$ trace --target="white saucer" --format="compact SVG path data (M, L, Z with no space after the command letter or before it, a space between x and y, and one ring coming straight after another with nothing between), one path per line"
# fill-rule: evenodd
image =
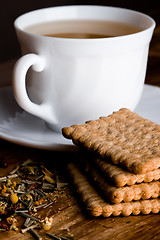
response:
M75 150L75 148L71 141L64 138L61 133L56 133L52 131L47 128L44 121L22 110L18 105L15 100L13 96L11 87L0 88L0 138L4 139L11 142L30 147L52 150L62 150L67 151ZM160 88L155 86L145 85L142 97L135 111L142 116L151 120L159 124L160 124Z

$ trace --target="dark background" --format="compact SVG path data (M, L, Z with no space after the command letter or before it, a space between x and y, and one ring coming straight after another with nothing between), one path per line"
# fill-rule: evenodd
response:
M41 8L48 7L64 5L98 5L113 6L134 9L150 15L150 16L154 16L155 21L159 21L160 11L160 0L151 0L147 1L143 0L105 0L90 0L86 1L82 0L71 1L63 0L27 0L29 1L23 0L0 0L0 57L0 62L8 60L12 58L18 57L20 55L20 51L18 42L13 25L14 20L19 16L24 13L33 10ZM156 18L155 20L155 16L157 16Z

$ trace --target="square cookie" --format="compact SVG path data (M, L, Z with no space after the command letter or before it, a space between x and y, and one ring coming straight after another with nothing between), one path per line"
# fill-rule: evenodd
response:
M135 173L136 174L142 174L160 168L160 126L147 119L145 119L137 114L128 109L124 108L106 117L100 117L99 119L95 120L88 121L84 124L80 125L74 125L70 127L66 127L62 129L62 132L65 137L72 140L75 144L88 150L95 152L103 158L108 158L115 164L119 164L126 169Z
M113 204L108 202L104 200L101 196L90 183L87 178L79 169L76 164L72 163L70 163L67 168L69 172L76 190L81 198L82 201L91 215L97 217L101 215L104 217L108 217L112 215L115 216L123 215L124 216L128 216L132 214L135 215L139 215L140 213L145 214L154 213L158 213L160 210L160 200L159 198L146 200L133 201L128 203L119 203Z

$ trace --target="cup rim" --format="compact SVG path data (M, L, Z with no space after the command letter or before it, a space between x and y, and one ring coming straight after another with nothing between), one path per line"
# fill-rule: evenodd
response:
M16 30L32 36L36 36L42 38L53 39L57 39L63 41L102 41L106 40L109 41L115 39L124 38L137 35L141 35L147 33L148 31L152 31L156 27L156 23L154 19L150 16L146 14L139 11L126 8L112 6L92 5L65 5L63 6L57 6L44 8L38 9L31 11L25 13L16 18L14 22L14 26ZM134 14L138 16L143 17L149 21L150 21L150 26L146 27L146 28L139 31L135 33L120 36L116 36L108 38L101 38L83 39L67 38L53 37L45 36L38 34L32 33L24 29L27 27L33 25L33 23L26 26L25 27L23 26L24 22L24 18L25 18L30 15L36 14L36 15L42 12L55 10L58 9L63 9L72 8L86 8L104 9L108 9L112 10L125 11L123 12ZM44 21L42 21L41 22L37 22L34 24L46 22Z

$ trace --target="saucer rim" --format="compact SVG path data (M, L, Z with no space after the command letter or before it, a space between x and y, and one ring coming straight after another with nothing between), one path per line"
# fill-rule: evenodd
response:
M42 141L35 141L22 137L24 138L17 136L9 135L9 129L3 129L1 125L1 120L0 123L0 139L6 140L6 141L23 146L39 149L47 150L66 151L77 151L77 147L72 143L72 140L64 139L63 135L62 134L58 133L61 135L62 135L62 139L61 143L57 143ZM160 87L147 84L144 84L144 89L142 95L143 97L144 92L148 90L149 91L155 89L156 89L159 91L160 91ZM0 88L0 96L5 92L3 91L8 91L6 92L12 91L12 86L5 86L7 87ZM141 113L136 111L136 110L139 105L139 103L134 111L138 113L138 114L142 114ZM53 134L53 138L55 133L52 131L48 131ZM19 107L17 103L17 105L17 110ZM0 108L0 112L1 114L1 110ZM9 115L8 117L10 117ZM56 134L58 134L57 132Z

